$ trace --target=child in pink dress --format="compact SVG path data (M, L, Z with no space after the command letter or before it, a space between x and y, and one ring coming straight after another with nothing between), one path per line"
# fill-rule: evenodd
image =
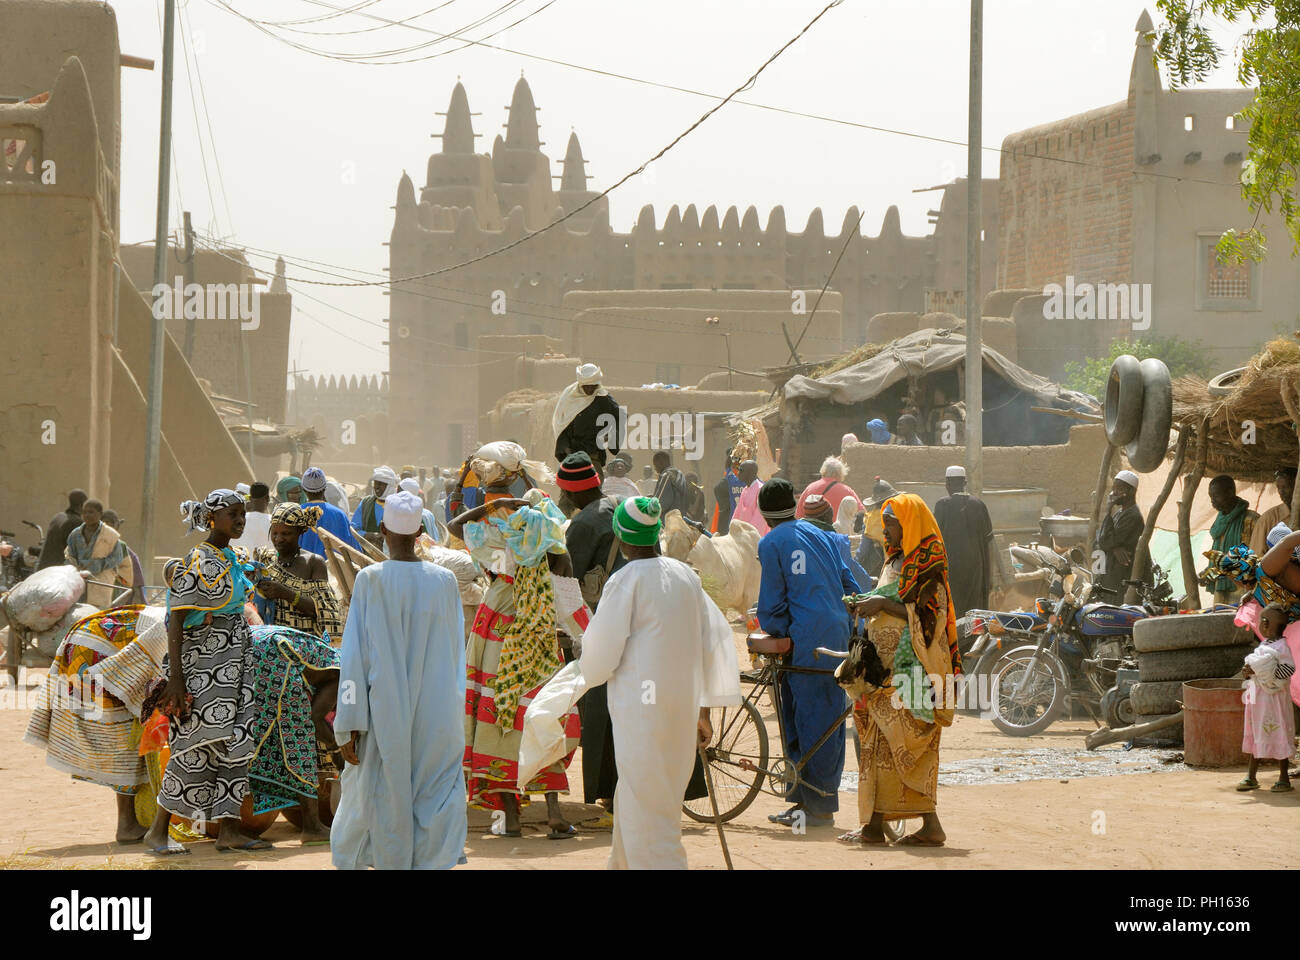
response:
M1244 713L1243 751L1250 756L1247 777L1236 786L1240 792L1259 789L1256 774L1260 760L1279 760L1279 779L1270 792L1288 792L1294 790L1289 779L1288 766L1295 749L1295 725L1289 688L1295 666L1289 647L1281 633L1288 623L1286 611L1279 605L1271 604L1260 612L1258 632L1263 641L1246 658L1243 674L1246 678L1243 695Z

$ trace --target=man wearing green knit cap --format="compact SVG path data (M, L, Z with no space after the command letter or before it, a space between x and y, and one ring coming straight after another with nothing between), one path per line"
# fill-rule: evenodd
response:
M707 744L713 737L708 708L740 704L739 667L730 625L704 592L696 574L682 562L659 555L658 540L662 505L651 496L623 500L614 511L614 530L627 563L607 580L599 606L584 634L580 668L588 688L605 683L613 732L618 781L614 799L614 830L609 867L645 869L685 868L688 862L681 842L680 805L691 777L697 743Z

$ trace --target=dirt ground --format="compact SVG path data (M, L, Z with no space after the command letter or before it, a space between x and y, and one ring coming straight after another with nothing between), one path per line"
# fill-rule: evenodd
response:
M1008 738L977 717L960 715L942 739L939 811L950 842L942 849L896 847L867 849L835 842L840 832L857 826L854 759L849 756L835 829L818 828L799 836L765 819L785 806L773 796L761 793L749 809L723 828L737 869L908 867L967 868L1263 868L1292 866L1300 831L1300 794L1236 793L1240 770L1190 770L1151 751L1125 752L1119 744L1086 755L1082 741L1092 724L1078 721L1061 723L1036 738ZM161 862L134 847L113 844L114 800L108 789L73 780L45 765L43 751L21 742L29 714L21 698L8 697L0 711L0 795L7 801L0 822L0 867L89 868L329 869L328 847L300 847L293 828L281 819L266 834L276 848L261 853L218 853L211 842L190 845L194 855ZM490 835L487 815L472 810L466 848L469 869L604 868L611 832L580 825L598 815L600 809L566 801L563 812L581 828L574 840L546 840L543 803L526 807L522 840ZM719 869L724 865L715 828L683 819L683 838L694 868ZM572 797L581 797L580 757L570 767ZM39 671L28 671L26 683L33 686ZM966 782L1031 777L1013 782ZM1265 788L1276 777L1260 776Z

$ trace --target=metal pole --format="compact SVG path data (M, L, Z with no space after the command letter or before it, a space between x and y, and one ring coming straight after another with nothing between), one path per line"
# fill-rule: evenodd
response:
M155 557L154 536L154 519L159 465L164 351L166 333L165 320L158 315L163 312L155 309L152 330L150 370L147 404L146 441L144 455L141 511L142 539L146 581L151 579ZM165 0L157 209L155 237L154 288L166 284L168 246L167 231L169 204L173 60L175 0Z
M981 152L982 132L982 0L970 0L970 58L969 85L966 268L966 353L965 376L966 430L965 435L967 486L973 496L982 496L982 404L981 268L982 188Z

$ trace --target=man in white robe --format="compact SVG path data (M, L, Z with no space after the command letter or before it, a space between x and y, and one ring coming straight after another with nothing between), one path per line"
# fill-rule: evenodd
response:
M682 562L657 555L661 505L654 498L640 497L620 502L613 525L628 563L607 580L599 607L584 634L579 666L588 688L606 682L618 773L612 848L608 866L613 869L686 869L688 860L681 839L681 803L691 776L698 743L712 738L707 708L740 704L739 665L729 624L701 587L698 576Z
M454 573L416 557L415 542L421 529L422 505L418 497L404 491L388 496L381 527L391 559L362 569L356 577L341 652L341 674L334 730L347 762L340 781L341 799L331 830L332 860L339 869L446 869L463 862L468 817L462 772L466 675L463 611Z

